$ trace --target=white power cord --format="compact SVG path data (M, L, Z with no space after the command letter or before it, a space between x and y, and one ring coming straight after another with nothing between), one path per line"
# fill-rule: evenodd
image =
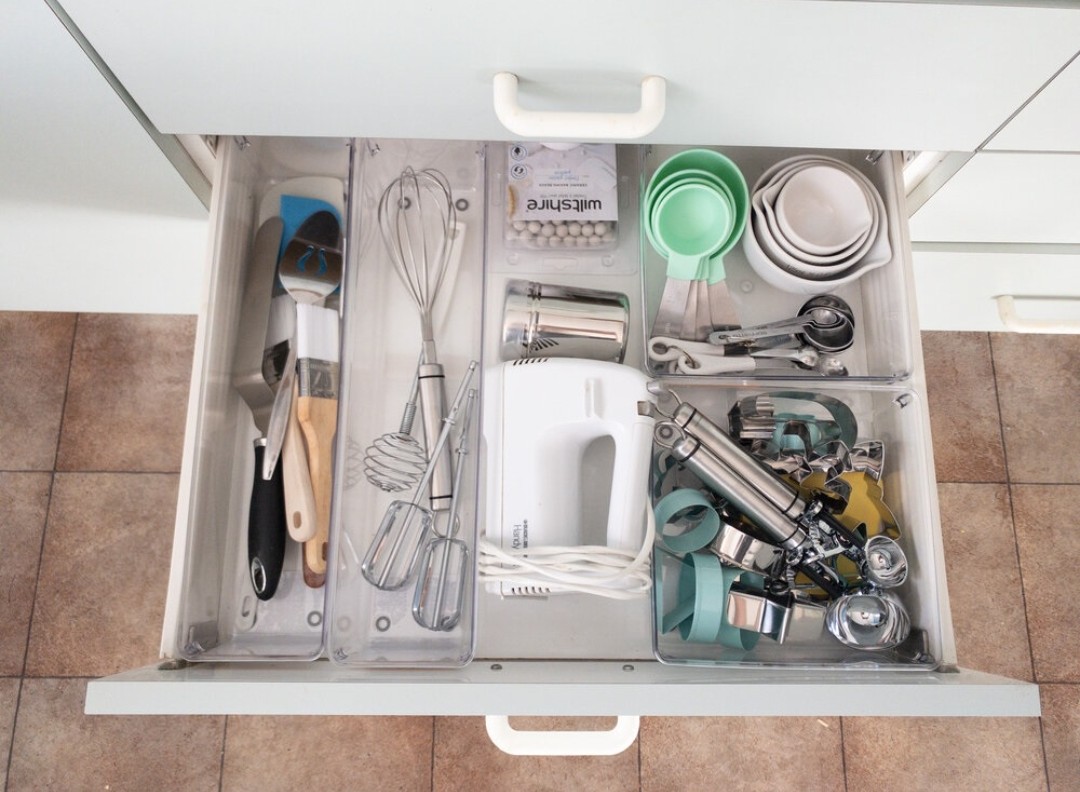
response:
M559 592L570 591L617 599L632 599L644 595L651 589L652 581L649 562L656 532L655 519L651 505L646 501L646 529L643 545L637 553L604 546L543 546L507 550L481 537L479 544L478 575L490 581L512 582L516 586L542 589L554 586Z

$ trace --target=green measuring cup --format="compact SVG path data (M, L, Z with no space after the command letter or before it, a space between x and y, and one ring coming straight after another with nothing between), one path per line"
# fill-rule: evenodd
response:
M726 245L729 250L735 219L734 208L725 194L712 186L698 183L676 185L664 193L650 213L650 222L653 236L663 250L667 251L669 277L685 280L693 280L704 277L710 257L721 251Z
M729 191L734 209L734 222L728 240L709 257L708 261L703 264L701 276L712 284L724 279L723 256L733 248L745 230L749 215L750 200L749 191L743 174L732 160L719 152L708 149L688 149L674 155L663 162L652 175L644 193L647 210L656 205L652 202L674 182L679 184L682 173L687 178L705 178L699 175L703 172L723 184ZM651 214L648 210L644 218L649 219Z
M656 211L663 197L667 195L673 189L684 184L701 184L712 187L725 196L731 206L733 215L735 211L734 201L729 188L717 179L700 171L687 171L695 175L675 174L656 189L652 195L647 197L645 202L643 222L647 237L654 248L665 258L669 257L669 252L664 244L656 235L653 230L655 219ZM700 268L699 278L706 278L707 265ZM675 277L669 272L668 277Z

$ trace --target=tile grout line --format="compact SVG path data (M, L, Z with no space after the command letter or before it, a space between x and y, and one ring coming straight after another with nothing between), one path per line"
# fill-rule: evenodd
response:
M1024 583L1024 576L1016 524L1016 517L1009 463L1009 458L1004 431L1004 424L994 351L992 335L987 333L994 392L999 419L999 434L1002 446L1003 461L1006 475L1006 493L1008 498L1010 518L1014 541L1014 551L1021 588L1021 599L1025 617L1025 628L1029 651L1029 661L1032 680L1037 683L1038 679L1034 662L1034 656Z
M5 769L4 792L8 792L11 775L10 773L14 751L14 746L18 716L18 711L22 693L24 678L20 677L18 684L18 690L16 698L15 712L12 723L11 736L9 743L8 756Z
M51 513L52 499L54 492L56 474L54 470L50 475L47 497L47 505L41 535L31 600L31 607L26 630L26 640L22 662L20 676L24 678L27 676L27 665L32 628L36 607L36 601L38 592L41 566L43 561L44 549L48 525ZM16 718L18 708L17 704L16 709Z
M227 743L227 733L229 722L229 715L225 714L222 736L220 761L219 764L219 775L218 792L223 792L224 769Z
M1041 715L1038 719L1038 723L1040 735L1040 740L1042 747L1043 757L1044 775L1047 790L1051 789L1050 775L1047 756L1045 732ZM1040 696L1040 709L1041 707L1041 694Z
M638 772L638 792L644 792L643 783L642 752L641 744L642 740L640 727L641 721L639 718L639 728L638 735L636 740Z
M42 529L31 603L31 608L28 622L21 675L25 678L32 630L40 579L40 573L44 555L44 549L51 512L57 472L56 467L59 455L70 385L70 381L80 314L76 313L69 350L68 365L65 377L64 394L54 453L53 469L50 474L50 479L45 519ZM16 709L16 720L18 715L18 703Z
M59 455L63 435L67 404L70 388L70 382L73 364L81 313L76 313L69 350L68 365L65 380L64 393L54 455L53 468L54 475L58 471Z
M98 469L74 469L70 470L57 470L53 472L64 474L122 475L146 475L177 476L180 474L180 470L164 471L142 470Z
M25 687L28 655L42 562L47 531L51 510L56 474L56 464L59 452L70 382L71 371L80 314L76 313L69 348L67 370L65 376L64 397L62 402L60 419L54 453L53 470L48 472L50 476L47 497L47 505L42 528L31 602L31 607L26 630L26 639L12 724L7 763L6 762L4 790L7 792L10 782L10 771L13 758L22 695Z
M1016 524L1016 516L1013 491L1004 427L1004 421L1001 402L1001 394L998 381L992 334L987 333L994 390L999 419L999 431L1006 476L1006 493L1008 498L1010 518L1014 541L1014 551L1020 583L1020 591L1025 620L1025 628L1029 653L1029 660L1032 679L1037 686L1039 681L1034 662L1034 655L1024 582L1024 576ZM1037 719L1040 736L1040 746L1042 750L1044 777L1048 790L1050 783L1043 718L1041 716Z
M846 761L845 735L844 732L844 717L840 715L839 720L841 757L841 761L844 785L844 792L848 792L848 781Z

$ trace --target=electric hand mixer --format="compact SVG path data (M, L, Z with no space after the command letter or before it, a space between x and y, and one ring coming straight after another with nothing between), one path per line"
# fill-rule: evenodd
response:
M647 497L654 420L637 412L636 400L650 400L646 375L624 365L574 359L536 358L506 363L489 371L486 386L489 456L495 462L488 474L490 502L480 570L489 591L505 595L541 595L578 590L614 597L635 596L649 589L648 557L652 542ZM590 454L590 446L599 441L613 447L605 545L585 545L584 503L601 488L585 468L605 454Z

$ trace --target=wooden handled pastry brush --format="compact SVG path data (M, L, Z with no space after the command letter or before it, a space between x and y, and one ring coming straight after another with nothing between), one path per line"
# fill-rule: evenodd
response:
M303 544L304 578L309 587L320 587L325 583L332 494L333 441L336 429L339 379L339 320L336 310L305 304L297 304L297 390L296 413L304 437L315 504L316 518L315 535Z

